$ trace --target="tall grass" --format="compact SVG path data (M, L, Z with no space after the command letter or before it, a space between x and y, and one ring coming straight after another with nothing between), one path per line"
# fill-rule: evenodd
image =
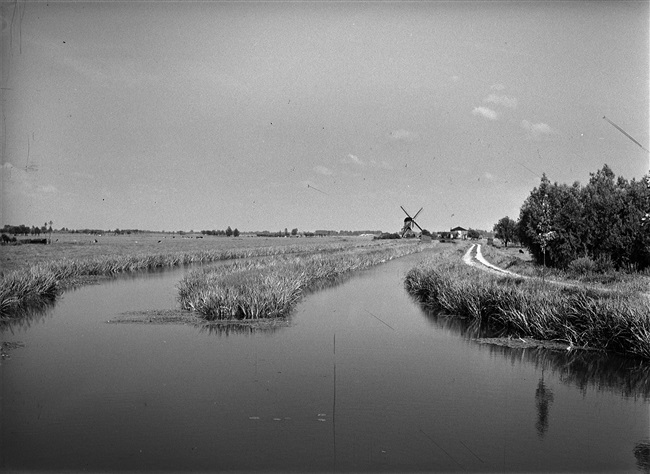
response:
M254 261L237 263L212 269L194 271L185 276L179 285L179 301L183 309L197 312L200 316L209 321L220 320L251 320L282 317L287 315L302 296L305 291L324 281L332 280L347 273L372 266L403 255L420 251L422 247L411 242L387 243L378 248L366 248L346 250L335 253L292 256L281 256Z
M565 342L571 346L589 348L650 359L650 301L643 296L616 292L603 292L583 287L560 287L533 280L516 279L488 274L458 263L439 259L430 260L408 272L405 281L406 289L427 308L466 319L485 334L499 336L516 336L544 340Z
M53 302L67 288L84 282L87 277L111 276L131 272L235 259L244 259L264 256L319 253L326 254L352 248L376 248L382 245L378 242L361 240L352 242L348 241L329 243L318 245L296 245L233 249L202 250L191 252L179 252L138 255L118 255L81 259L63 259L34 265L27 270L13 272L0 278L0 320L22 317L25 310L42 306Z

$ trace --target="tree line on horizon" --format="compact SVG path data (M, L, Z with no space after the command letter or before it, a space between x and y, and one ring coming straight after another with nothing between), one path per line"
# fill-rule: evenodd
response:
M584 186L575 181L572 185L553 183L544 174L538 187L534 188L523 204L517 222L507 216L494 225L496 237L502 239L506 245L510 242L518 242L528 249L537 263L552 267L564 269L577 264L597 270L621 269L634 271L643 270L650 266L650 174L639 180L633 179L629 181L621 177L617 177L607 164L602 169L590 174L589 182Z

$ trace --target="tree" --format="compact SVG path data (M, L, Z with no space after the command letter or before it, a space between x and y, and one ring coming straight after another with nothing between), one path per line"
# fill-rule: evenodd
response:
M478 230L469 228L467 235L469 239L476 240L480 238L480 234Z
M233 235L234 237L238 237L240 234L239 230L236 227L233 231Z
M233 231L230 226L228 226L225 232L227 237L228 237L232 236L233 232Z
M507 216L502 218L494 225L493 230L495 233L495 237L501 239L504 243L504 244L507 249L508 243L516 239L517 233L517 223L512 219Z
M298 232L298 230L299 229L295 228L291 230L291 234L292 236L296 236Z
M621 177L617 178L606 164L601 170L591 174L589 182L585 187L576 182L571 186L550 182L544 174L539 187L534 188L520 210L519 223L519 237L538 263L545 263L550 266L564 268L576 258L590 258L602 268L612 265L617 268L634 268L641 269L650 266L650 226L644 226L643 219L650 206L650 191L645 180L629 182Z

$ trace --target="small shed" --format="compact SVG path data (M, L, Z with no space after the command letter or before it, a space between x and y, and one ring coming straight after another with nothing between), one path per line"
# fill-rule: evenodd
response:
M462 227L458 226L451 229L450 230L453 239L457 239L466 240L468 236L468 230Z

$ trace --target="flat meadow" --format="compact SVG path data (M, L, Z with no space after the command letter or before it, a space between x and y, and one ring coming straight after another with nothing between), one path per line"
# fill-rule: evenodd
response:
M95 235L75 233L52 233L52 244L47 245L31 244L0 246L0 277L16 270L24 270L34 265L61 259L81 260L102 257L124 255L141 256L165 253L196 252L214 250L252 249L271 246L282 247L294 245L315 246L331 243L336 241L341 242L346 237L334 237L286 238L249 236L227 237L192 234L181 235L167 233L144 232L118 235L112 234ZM370 240L363 238L351 237L347 239Z

